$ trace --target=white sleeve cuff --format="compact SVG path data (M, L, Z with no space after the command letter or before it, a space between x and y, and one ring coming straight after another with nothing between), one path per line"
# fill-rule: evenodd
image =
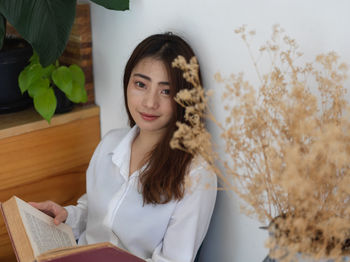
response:
M86 227L87 217L87 206L86 195L83 195L78 201L78 205L74 206L72 205L64 207L67 211L68 215L65 223L70 226L71 226L73 233L76 239L79 239L80 236L83 231L85 231Z

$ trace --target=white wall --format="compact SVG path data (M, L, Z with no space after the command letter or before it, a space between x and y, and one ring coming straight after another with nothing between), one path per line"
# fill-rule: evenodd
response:
M110 11L92 4L93 53L96 102L101 108L101 119L102 134L113 128L126 126L126 117L124 109L122 90L122 75L124 66L132 50L142 39L151 34L168 31L172 31L184 37L194 48L201 63L205 86L218 90L218 86L213 79L214 73L218 71L225 73L244 71L251 77L252 66L246 49L243 43L233 30L244 23L257 31L256 41L261 44L270 37L272 25L278 23L287 31L290 36L296 39L308 59L317 54L333 50L339 53L346 62L350 63L350 0L344 0L158 0L131 0L131 11L121 12ZM261 261L267 253L264 244L266 233L258 229L259 223L240 214L237 202L228 192L221 192L218 196L217 204L201 257L201 262L250 262ZM221 120L220 99L218 95L213 98L214 111ZM211 127L211 131L216 141L218 136L217 131Z

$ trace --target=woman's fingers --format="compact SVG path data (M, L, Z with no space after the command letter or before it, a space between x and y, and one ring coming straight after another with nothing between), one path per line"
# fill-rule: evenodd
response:
M52 201L46 201L42 202L29 202L29 204L45 213L54 218L54 223L57 225L65 221L68 215L66 209L56 203Z
M68 214L68 213L62 206L62 211L57 214L54 220L54 222L57 226L58 225L61 223L66 221Z
M49 203L52 201L46 201L44 202L29 202L29 204L38 209L45 212L47 211L51 211L49 212L53 213L52 207L52 203Z
M54 202L50 201L45 201L43 202L29 202L29 204L43 212L52 217L54 217L58 214L55 213L54 205Z

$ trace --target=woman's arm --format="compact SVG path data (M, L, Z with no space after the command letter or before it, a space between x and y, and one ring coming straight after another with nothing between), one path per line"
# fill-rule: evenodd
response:
M194 260L198 250L207 232L214 207L216 198L217 186L216 176L204 168L200 168L191 172L192 186L187 191L183 199L179 201L171 218L163 240L155 250L153 253L152 258L145 260L149 262L191 262Z

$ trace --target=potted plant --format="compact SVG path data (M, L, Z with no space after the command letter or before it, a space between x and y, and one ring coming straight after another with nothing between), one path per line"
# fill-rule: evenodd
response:
M38 55L34 53L30 60L30 64L19 74L19 86L22 93L28 92L29 96L33 99L35 109L41 116L49 122L55 112L58 113L63 113L72 109L73 103L83 103L87 101L87 96L85 88L85 77L83 71L78 65L60 66L57 59L55 63L44 67L40 64Z
M277 260L266 259L265 261L301 261L305 262L326 261L349 261L350 257L350 121L348 116L350 104L345 98L348 67L334 52L318 55L313 62L300 62L302 54L299 50L295 40L284 34L280 27L275 25L271 40L266 42L259 50L260 63L266 56L272 62L271 67L265 71L253 57L253 62L257 73L258 85L250 84L241 73L224 77L217 73L216 80L224 85L222 106L227 113L224 123L219 122L212 114L207 102L209 97L200 84L198 74L198 65L195 58L188 62L181 58L176 59L173 65L183 70L185 79L194 85L193 90L182 90L175 97L176 101L186 109L186 123L179 123L171 144L175 148L201 155L220 179L223 189L233 190L241 199L243 211L263 223L269 231L269 240L266 245L270 248L270 257ZM220 128L225 147L224 151L223 172L215 166L216 155L210 142L210 136L200 118L210 118ZM253 31L248 32L244 26L236 31L250 49L250 36L255 35ZM249 49L251 55L255 53Z
M5 105L6 109L12 107L5 100L8 96L6 90L10 90L9 93L20 93L17 82L18 73L25 67L27 61L32 54L32 50L18 56L24 58L16 68L14 73L8 73L9 65L13 66L14 59L12 56L13 53L19 54L21 47L33 47L34 51L38 54L41 65L46 67L54 63L62 53L66 45L74 21L77 1L75 0L56 1L46 0L2 0L0 3L0 71L1 78L0 95L0 113L1 111L1 105ZM92 0L92 2L112 10L127 10L129 5L129 0L118 0L114 1L106 0ZM15 45L10 45L12 40L6 37L6 29L7 21L13 26L25 41ZM16 51L9 50L10 47L16 49ZM11 76L14 79L6 79ZM13 100L19 99L15 97Z

